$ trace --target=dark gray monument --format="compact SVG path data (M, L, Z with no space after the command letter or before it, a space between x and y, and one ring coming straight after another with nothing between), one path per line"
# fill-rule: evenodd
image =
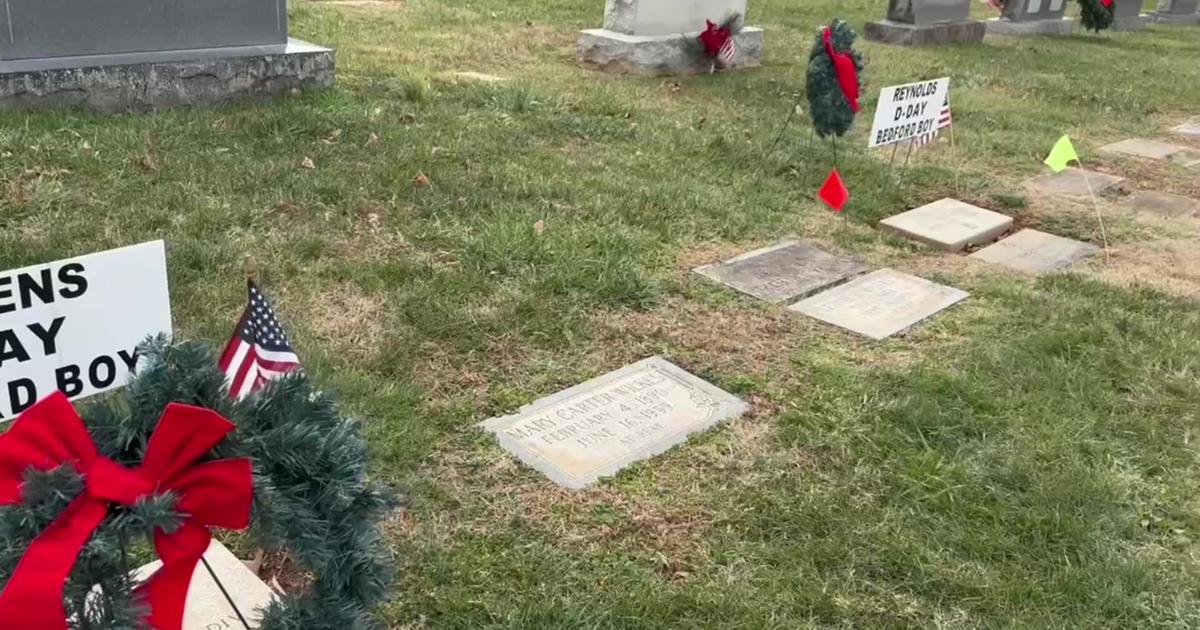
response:
M1067 0L1009 0L1001 17L987 21L987 31L991 33L1016 35L1029 34L1070 34L1073 27L1073 21L1064 19L1067 8Z
M1137 30L1145 28L1150 20L1149 16L1142 13L1142 0L1115 0L1113 5L1114 19L1111 29L1115 31L1122 31Z
M1148 15L1150 19L1159 22L1186 24L1196 25L1200 24L1200 0L1160 0L1156 10Z
M277 92L297 87L329 86L333 83L334 58L333 51L289 38L286 0L1 0L0 41L0 106L80 105L105 111L221 101L243 95Z
M985 22L970 19L971 0L890 0L887 20L867 23L863 33L869 40L898 45L927 45L961 43L980 43L986 33Z

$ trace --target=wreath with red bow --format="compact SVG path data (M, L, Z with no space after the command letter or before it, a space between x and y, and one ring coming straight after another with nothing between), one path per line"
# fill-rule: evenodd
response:
M842 136L850 129L861 106L859 101L862 85L860 75L865 66L863 56L853 48L858 34L843 20L835 19L831 24L820 28L810 53L806 85L812 119L816 131L821 137Z
M1114 5L1115 0L1079 0L1081 9L1080 20L1084 27L1097 33L1110 27L1115 20Z
M0 625L6 630L180 630L191 576L217 529L244 530L261 548L284 550L314 579L309 592L284 596L262 611L262 630L362 630L378 628L370 612L386 595L391 566L378 542L378 522L393 504L391 493L367 479L365 445L356 423L341 416L329 396L314 390L304 375L290 375L237 402L226 396L223 376L207 346L195 343L169 344L160 338L139 348L145 363L123 392L77 410L62 393L50 396L24 412L0 436ZM130 556L152 554L163 560L162 568L141 584L134 584Z

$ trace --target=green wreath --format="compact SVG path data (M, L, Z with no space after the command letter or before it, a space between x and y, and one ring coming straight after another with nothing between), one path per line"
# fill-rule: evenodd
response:
M821 137L842 136L851 128L856 116L839 84L834 62L827 52L824 40L824 26L817 33L809 58L806 84L811 116L815 130ZM853 47L858 35L847 22L836 18L828 27L832 34L832 45L837 52L849 55L858 74L858 83L860 90L862 86L861 75L865 65L863 55Z
M1086 29L1099 33L1102 30L1109 29L1114 20L1114 14L1115 0L1110 6L1106 6L1099 0L1079 0L1081 11L1080 21Z
M101 455L125 466L140 462L148 441L168 403L179 402L215 410L237 427L211 454L211 458L248 457L253 461L254 495L249 540L264 549L285 551L314 578L308 592L285 595L265 609L261 630L368 630L382 627L371 617L372 609L385 599L392 571L379 537L378 522L394 505L392 493L367 479L367 449L357 423L342 416L329 396L315 389L304 375L293 375L268 383L263 389L240 401L230 399L223 388L225 379L207 345L193 342L173 344L158 338L139 347L144 362L132 382L122 392L77 408ZM171 494L153 495L132 506L113 506L81 551L64 589L64 605L71 630L133 630L143 628L144 605L133 592L131 558L149 554L149 535L156 530L173 531L180 523ZM20 504L0 508L0 588L6 585L31 543L83 491L86 481L70 464L44 472L26 471Z

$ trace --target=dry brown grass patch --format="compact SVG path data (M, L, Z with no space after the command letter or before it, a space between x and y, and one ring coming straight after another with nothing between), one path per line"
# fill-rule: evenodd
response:
M335 357L342 361L352 362L372 360L382 346L390 319L386 301L382 296L368 294L352 282L341 282L333 285L322 285L322 290L310 296L302 316L306 328L315 339Z

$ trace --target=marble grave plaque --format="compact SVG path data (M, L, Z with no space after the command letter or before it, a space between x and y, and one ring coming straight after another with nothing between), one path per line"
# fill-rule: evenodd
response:
M1014 223L1011 217L953 199L943 199L885 219L880 224L884 228L915 240L952 252L962 251L969 246L991 242L1009 230Z
M1163 160L1187 153L1189 149L1183 146L1151 140L1134 138L1103 146L1100 150L1105 153L1126 155L1154 160Z
M881 340L901 332L968 297L968 293L890 269L881 269L809 298L788 308L791 310L876 340Z
M1078 262L1099 253L1101 249L1094 245L1030 229L1025 229L971 255L973 258L1034 274L1066 269Z
M1098 196L1114 188L1123 184L1126 180L1120 177L1071 167L1057 173L1047 173L1031 180L1029 184L1035 191L1049 195L1090 196L1089 188Z
M277 597L273 590L218 541L213 540L204 556L252 628L260 627L263 610ZM243 628L239 618L205 567L201 562L195 570L185 606L183 630L235 630ZM161 562L157 561L139 568L132 573L135 579L144 580L161 567Z
M1187 137L1200 138L1200 122L1190 122L1181 125L1173 129L1174 133Z
M672 364L661 357L651 357L530 404L512 415L487 420L479 425L496 436L500 446L563 487L581 489L630 465L666 451L683 442L692 434L748 412L748 405L736 397Z
M723 262L694 268L695 272L748 295L774 303L786 302L801 298L851 277L867 271L867 267L850 258L828 253L809 242L789 240L768 247L752 251Z

